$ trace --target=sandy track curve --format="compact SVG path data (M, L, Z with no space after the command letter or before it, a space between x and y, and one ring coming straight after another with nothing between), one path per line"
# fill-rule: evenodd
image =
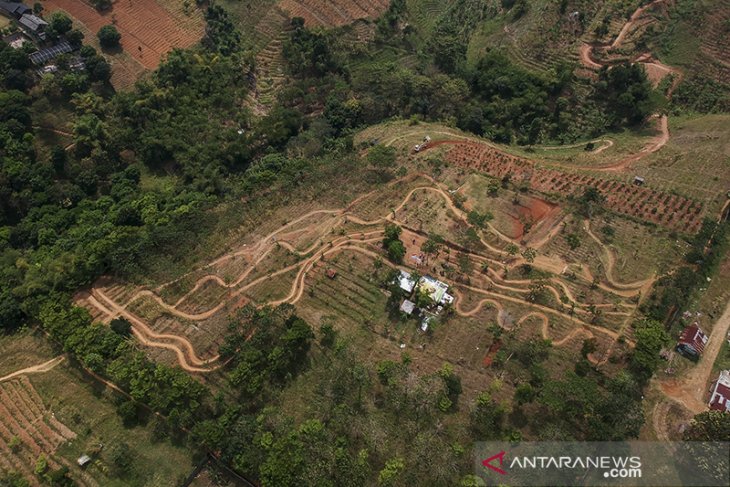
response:
M548 150L546 151L554 150L569 149L583 147L590 143L596 144L598 143L602 144L588 152L595 154L600 153L614 145L614 143L611 139L600 138L588 141L572 144L552 146L534 146L534 150Z
M597 70L602 68L602 65L597 63L592 56L593 46L587 43L582 43L579 49L579 52L582 65L590 69Z
M218 355L206 360L202 359L197 356L191 343L186 339L178 335L164 334L159 334L153 331L147 324L107 296L99 289L94 288L91 293L98 302L102 302L102 306L115 315L125 317L132 325L132 330L136 338L146 346L168 349L175 353L182 368L192 372L209 372L216 369L212 368L201 368L200 366L209 364L218 360Z
M19 376L24 375L36 373L42 373L47 372L51 370L61 363L65 358L64 356L58 356L43 363L38 365L32 366L19 370L0 378L0 382L7 381Z
M558 340L553 340L549 334L549 320L543 313L531 312L525 315L517 322L517 326L522 326L527 319L534 317L541 319L541 334L543 339L547 340L551 340L553 345L558 346L562 346L579 335L583 335L589 338L593 338L595 336L591 331L584 328L577 328L573 330L566 336Z
M591 330L607 335L616 341L620 337L619 333L605 328L590 324L560 311L535 303L509 296L502 295L471 286L463 285L459 285L461 287L480 294L486 295L490 297L512 302L538 310L543 314L550 314L564 318ZM454 292L457 299L461 298L460 293L457 288ZM633 341L625 340L629 345L633 345ZM471 313L476 313L472 309Z
M645 5L638 8L624 25L618 35L611 44L609 47L613 49L618 47L622 44L625 37L631 29L637 22L642 15L648 10L654 6L668 0L653 0L653 1Z
M628 156L615 163L608 165L599 167L585 166L565 166L585 170L594 170L606 172L613 172L622 171L642 159L658 151L666 145L670 138L670 134L668 126L668 116L665 114L653 116L659 119L657 123L659 130L659 134L651 140L638 152Z
M643 288L648 284L652 283L656 280L655 276L645 279L633 282L623 283L616 280L613 275L613 271L615 267L615 257L611 249L596 236L591 229L589 220L584 220L583 225L585 231L601 248L606 259L605 266L605 277L610 286L618 290L635 290Z

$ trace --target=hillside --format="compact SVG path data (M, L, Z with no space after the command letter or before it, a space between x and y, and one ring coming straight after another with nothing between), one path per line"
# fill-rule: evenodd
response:
M727 440L730 414L719 411L707 391L730 362L726 337L730 319L730 101L725 73L727 0L448 0L219 0L206 5L175 0L94 2L47 0L34 8L47 22L38 34L10 12L0 54L0 363L0 485L257 486L480 486L501 482L484 464L479 442L563 441L594 442L633 440ZM676 473L685 484L722 471L724 456L710 472L688 468ZM645 468L642 482L663 486L659 468ZM694 455L668 458L675 467Z

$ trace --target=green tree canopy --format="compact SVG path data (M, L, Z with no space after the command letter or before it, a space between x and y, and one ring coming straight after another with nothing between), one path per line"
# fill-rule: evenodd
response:
M120 46L121 35L118 31L114 25L106 25L101 27L97 34L100 43L103 48L112 49Z

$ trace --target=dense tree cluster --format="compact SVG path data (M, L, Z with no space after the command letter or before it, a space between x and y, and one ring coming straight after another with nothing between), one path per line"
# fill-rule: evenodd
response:
M326 73L335 72L339 69L339 63L335 60L330 43L331 34L323 30L308 29L304 27L304 19L296 17L292 20L293 32L283 48L283 53L288 62L289 69L295 74L302 75L320 76Z
M428 40L428 47L433 56L435 64L446 73L458 73L464 70L466 66L466 54L470 36L481 21L494 16L498 10L495 2L486 2L478 0L457 0L450 6L445 15L439 19L433 33Z
M63 345L64 349L76 357L86 366L95 372L110 378L115 384L127 391L134 399L167 416L171 424L180 427L190 427L203 411L204 401L209 393L206 388L180 369L174 369L151 361L130 342L126 338L105 325L93 322L87 310L70 306L64 299L50 300L43 304L38 313L38 318L44 329L50 333L52 337Z
M520 143L532 144L544 138L543 131L553 137L565 129L561 120L561 111L569 109L568 99L558 97L570 80L570 68L566 66L566 70L553 79L545 79L515 66L501 53L493 51L483 57L474 69L469 71L469 79L474 93L483 101L470 104L459 119L462 127L502 142L509 143L516 137Z
M99 42L102 47L107 49L111 49L119 47L121 35L114 25L109 24L101 27L97 34Z
M609 118L610 126L616 128L625 125L636 125L643 121L656 110L659 102L652 89L643 67L638 64L625 63L609 68L605 67L601 69L595 95L601 104L605 107L605 111Z
M241 36L227 12L221 6L211 5L206 11L205 15L206 23L206 35L203 41L204 45L213 52L217 52L224 55L230 55L236 53L241 47Z
M281 306L275 309L246 307L232 320L229 326L230 333L221 349L221 357L226 360L230 371L229 378L232 386L240 392L241 401L251 404L256 404L264 400L266 391L277 385L283 385L299 372L306 364L306 359L314 334L309 324L293 314L293 306Z
M402 263L405 256L406 250L404 245L400 238L402 231L400 227L394 224L386 224L382 245L391 261L395 263Z

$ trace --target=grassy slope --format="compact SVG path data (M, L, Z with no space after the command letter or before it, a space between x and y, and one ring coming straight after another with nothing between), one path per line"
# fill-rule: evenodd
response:
M730 188L730 115L714 115L696 116L670 117L670 129L671 137L667 145L660 151L640 161L634 168L635 172L645 174L651 185L662 190L675 192L708 202L712 213L717 212L726 199L726 193Z
M147 485L174 486L192 470L193 466L191 453L185 447L172 445L168 440L152 441L150 425L125 428L112 403L120 397L81 373L66 360L49 372L29 375L29 379L43 400L45 408L50 410L56 418L77 434L77 438L62 445L54 455L63 457L75 465L76 459L96 444L103 443L104 447L98 460L87 468L86 472L103 486L138 486ZM0 362L0 375L45 362L58 355L51 347L45 338L34 336L29 332L22 332L15 335L0 337L0 348L3 352ZM108 472L110 465L107 455L114 445L123 442L129 445L134 459L131 473L122 479L111 476ZM70 473L73 478L81 474L73 468Z

